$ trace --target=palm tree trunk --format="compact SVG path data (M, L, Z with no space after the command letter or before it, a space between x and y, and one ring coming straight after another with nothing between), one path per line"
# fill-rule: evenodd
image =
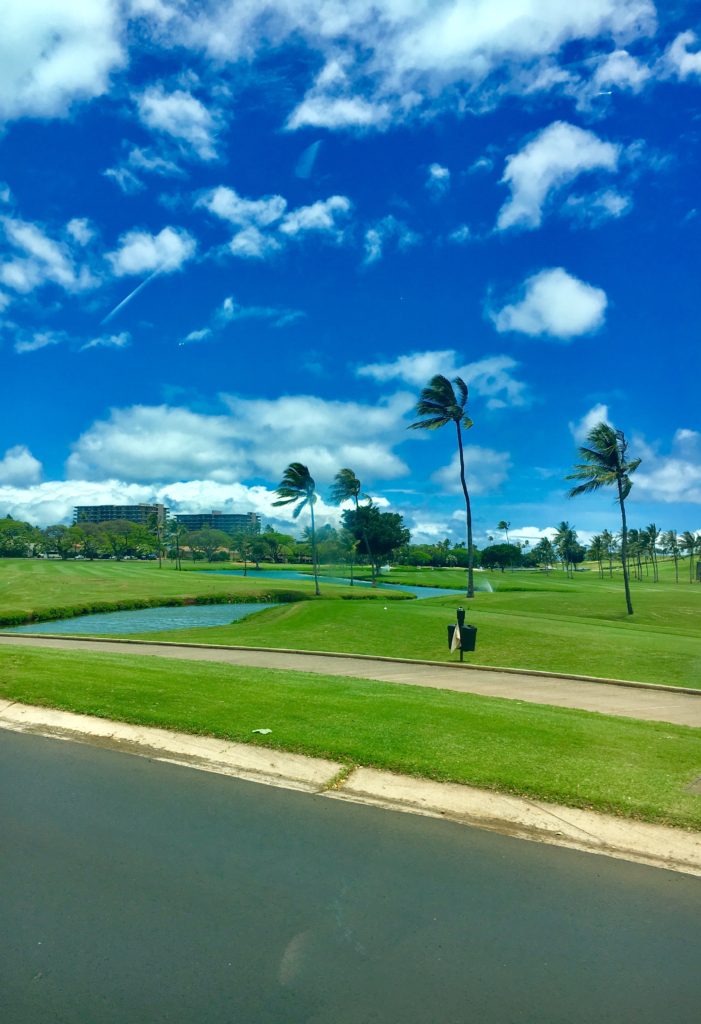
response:
M474 597L474 579L473 575L474 563L474 554L472 532L472 525L471 508L468 490L466 486L464 456L460 423L456 422L460 464L460 473L461 483L465 501L466 511L466 524L468 555L468 570L467 597L470 598Z
M622 524L621 547L622 564L627 608L627 613L632 616L633 610L631 599L627 561L627 524L621 479L617 479Z
M313 501L310 501L311 521L312 548L313 564L315 587L315 595L320 596L319 582L318 577L318 569L316 543L314 506Z

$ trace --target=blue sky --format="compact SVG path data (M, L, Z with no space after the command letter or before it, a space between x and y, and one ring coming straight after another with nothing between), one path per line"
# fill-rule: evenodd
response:
M698 282L701 28L696 4L631 0L507 0L255 1L130 0L11 0L0 46L0 302L4 391L0 468L0 511L43 524L69 519L74 503L164 500L176 510L252 508L284 527L287 511L271 509L274 489L288 461L306 461L323 492L339 467L353 467L372 496L404 514L418 541L461 537L463 516L450 431L421 436L406 430L420 389L434 373L466 377L474 426L465 440L479 542L505 517L517 536L534 538L566 517L586 536L618 521L610 495L567 501L564 479L588 426L604 418L624 429L642 462L631 497L631 524L701 530L701 464Z

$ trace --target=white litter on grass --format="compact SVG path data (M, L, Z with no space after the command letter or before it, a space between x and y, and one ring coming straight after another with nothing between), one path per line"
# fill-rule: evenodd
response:
M264 735L272 734L272 730L268 728L258 728L253 730L252 729L252 733L256 733Z

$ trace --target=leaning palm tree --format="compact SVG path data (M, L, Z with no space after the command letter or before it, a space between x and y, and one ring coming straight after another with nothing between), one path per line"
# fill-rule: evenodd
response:
M578 449L582 462L575 465L573 472L567 476L567 480L578 480L583 481L568 492L570 497L594 492L605 486L615 485L617 489L617 501L620 508L622 526L621 539L621 554L627 610L628 614L633 614L627 562L627 538L628 534L625 507L625 500L633 487L630 477L640 464L641 459L627 460L628 445L623 432L604 422L600 422L587 435L587 444Z
M497 529L502 531L505 533L506 545L510 544L508 531L511 525L511 523L502 519L497 525Z
M333 503L338 506L349 500L353 502L357 514L359 510L359 501L362 496L365 500L368 495L361 495L361 483L352 469L343 468L335 476L330 493L330 498ZM372 585L376 587L375 567L365 525L361 519L357 517L361 527L361 536L370 561Z
M318 573L318 564L316 542L314 507L318 497L314 480L306 466L297 462L288 465L284 472L282 480L276 491L280 499L272 503L274 507L283 506L296 503L293 512L293 517L297 519L303 509L308 505L311 513L311 532L313 567L315 584L315 595L320 596Z
M410 425L410 429L424 429L431 430L440 428L451 422L455 424L458 444L461 484L465 502L468 558L467 583L467 597L474 597L474 551L472 535L472 520L470 499L466 483L462 432L462 428L469 429L474 423L466 414L468 387L460 377L456 377L452 384L444 375L435 375L422 391L415 410L420 419ZM453 388L453 383L457 387L457 394Z

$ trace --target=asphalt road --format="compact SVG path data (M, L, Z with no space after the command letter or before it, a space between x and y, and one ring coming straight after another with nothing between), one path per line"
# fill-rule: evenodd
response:
M585 854L528 843L448 823L284 791L81 745L2 732L0 741L0 1019L6 1024L387 1024L687 1024L698 1024L701 996L701 886L698 879Z

